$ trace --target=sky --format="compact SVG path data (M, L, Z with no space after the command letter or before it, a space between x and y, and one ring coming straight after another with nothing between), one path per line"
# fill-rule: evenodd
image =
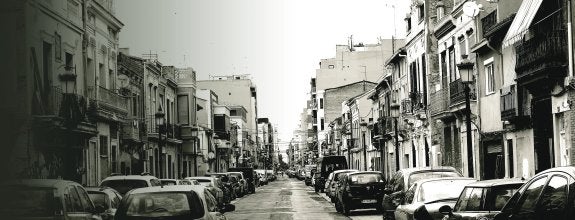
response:
M124 25L120 33L120 48L129 48L131 56L139 56L149 53L157 54L161 63L178 67L191 67L196 69L198 80L204 80L216 75L249 74L258 91L258 117L268 117L278 131L280 150L285 149L299 123L299 116L306 104L310 88L310 78L314 77L320 59L335 57L335 46L339 44L347 44L349 36L353 35L354 43L377 43L378 38L403 37L405 32L404 20L410 0L115 0L115 14Z

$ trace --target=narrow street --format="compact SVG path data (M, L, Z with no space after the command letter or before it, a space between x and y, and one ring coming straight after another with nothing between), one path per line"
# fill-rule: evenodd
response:
M347 217L337 212L332 203L329 202L323 193L318 194L310 187L305 185L303 181L288 178L284 176L269 184L258 188L255 194L248 195L233 202L236 206L236 210L225 214L228 219L240 220L247 219L275 219L283 220L312 219L352 219L356 220L371 219L379 219L383 218L374 211L368 210L358 210L352 211L351 216Z

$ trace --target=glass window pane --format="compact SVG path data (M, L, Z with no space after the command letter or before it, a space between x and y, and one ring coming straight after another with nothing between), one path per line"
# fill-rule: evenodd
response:
M537 212L543 213L541 216L549 217L549 219L561 219L564 211L567 199L568 191L568 182L566 177L560 176L553 176L546 187L544 191L541 195L539 203L539 207L537 207Z
M540 194L547 179L547 177L546 177L539 179L530 184L523 194L523 195L519 200L517 204L518 209L517 209L519 213L523 213L526 212L530 213L534 210L537 200L537 199Z

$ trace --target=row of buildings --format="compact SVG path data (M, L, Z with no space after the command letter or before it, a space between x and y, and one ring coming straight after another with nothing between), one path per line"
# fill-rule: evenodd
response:
M119 47L120 32L124 25L115 15L113 0L28 0L6 2L7 9L1 20L13 33L15 43L2 49L13 56L6 57L11 64L1 78L8 85L2 88L2 97L8 99L16 93L18 99L2 106L8 138L3 144L1 165L10 177L31 178L62 178L88 185L98 185L102 179L114 173L129 174L149 173L160 178L179 178L202 175L208 172L221 172L236 166L271 167L275 140L274 129L268 119L257 117L257 90L248 75L237 75L213 77L208 80L196 80L196 72L191 68L179 68L163 65L155 54L146 54L141 57L131 55L128 49Z
M288 153L293 164L313 163L313 158L328 155L346 155L352 169L379 170L389 177L398 169L429 166L453 166L466 176L484 179L511 177L529 177L547 168L575 164L575 156L572 152L575 146L575 116L572 109L575 98L573 74L572 0L526 0L520 1L412 0L410 8L405 17L406 37L400 40L382 40L376 45L338 45L336 58L321 60L320 66L311 82L311 95L307 106L301 114L300 127L295 133Z

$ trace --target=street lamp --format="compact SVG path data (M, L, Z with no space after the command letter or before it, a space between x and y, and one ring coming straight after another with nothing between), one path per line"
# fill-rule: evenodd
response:
M474 63L468 60L466 55L462 55L463 59L457 66L459 70L460 75L462 83L464 84L465 100L466 127L467 143L467 151L468 171L469 177L473 177L474 175L473 159L473 155L471 131L471 119L470 114L471 116L470 99L470 85L473 81L473 75Z
M390 108L390 115L391 117L394 121L394 133L395 145L394 143L395 149L395 160L396 170L399 170L399 143L398 126L398 122L400 111L400 109L398 108ZM383 150L381 153L383 154Z
M77 76L75 72L77 68L70 66L65 66L64 69L64 73L59 75L59 78L62 83L64 87L64 93L67 94L71 94L75 93L76 87L76 80Z
M367 128L367 123L363 121L360 124L361 129L362 133L362 140L363 148L364 166L364 171L367 171L367 161L366 140L365 135Z
M158 127L158 138L159 156L159 178L163 178L163 150L162 135L163 131L164 119L165 114L162 111L161 105L160 107L159 105L158 110L155 114L155 120L156 124Z

